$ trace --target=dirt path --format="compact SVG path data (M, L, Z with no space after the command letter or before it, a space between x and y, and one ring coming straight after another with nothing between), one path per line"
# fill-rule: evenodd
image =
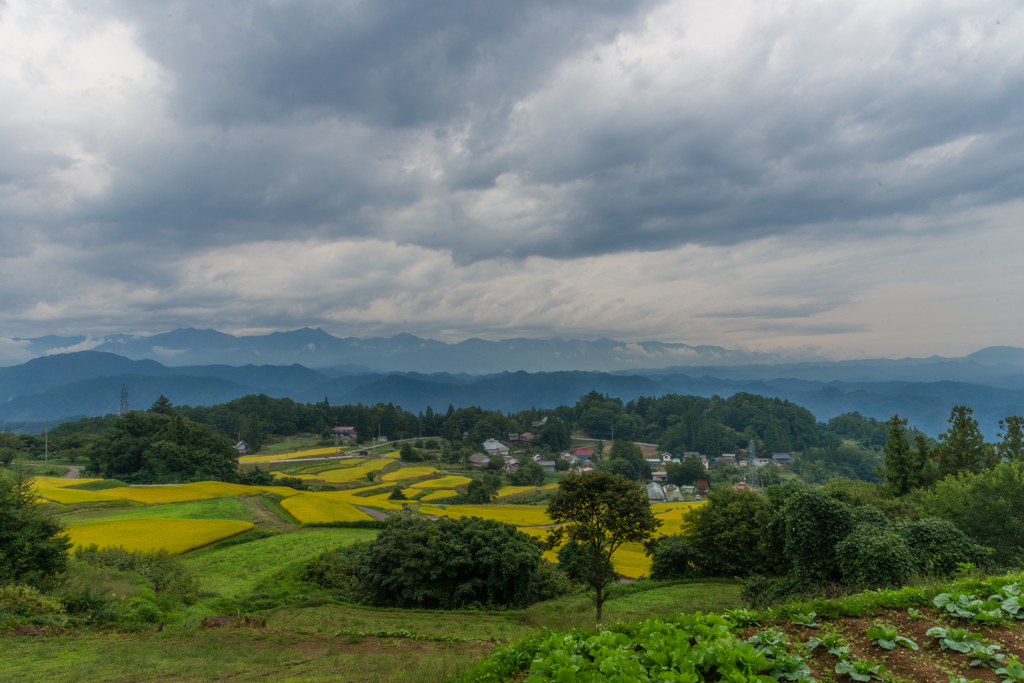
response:
M68 466L68 471L61 477L70 479L79 478L82 467L80 466Z
M359 505L353 505L354 507L367 514L377 520L384 521L388 519L389 515L386 513L373 508L371 508Z

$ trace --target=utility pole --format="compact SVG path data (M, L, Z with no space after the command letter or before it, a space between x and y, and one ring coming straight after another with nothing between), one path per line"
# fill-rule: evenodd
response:
M48 419L46 419L45 422L44 434L45 436L44 464L48 466Z

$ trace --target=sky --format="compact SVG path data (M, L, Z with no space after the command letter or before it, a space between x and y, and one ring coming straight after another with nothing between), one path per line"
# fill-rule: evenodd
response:
M188 326L252 335L311 326L343 337L410 333L447 341L525 337L671 341L834 358L961 355L988 345L1024 345L1024 5L1011 1L626 0L471 2L225 0L162 2L0 0L0 357L21 337L155 333Z

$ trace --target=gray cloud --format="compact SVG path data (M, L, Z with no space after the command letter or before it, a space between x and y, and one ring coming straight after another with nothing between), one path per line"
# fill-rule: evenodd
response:
M699 268L687 251L698 246L729 274L711 294L689 279L681 296L709 296L707 305L678 310L711 342L740 331L735 318L751 319L745 330L804 336L861 333L872 325L834 319L876 289L916 247L915 238L948 245L978 229L981 214L1009 212L1024 192L1024 12L1013 2L875 7L852 1L825 5L738 3L637 2L114 3L95 8L15 2L0 6L0 42L12 45L0 77L0 96L14 105L0 114L0 320L123 329L129 319L148 329L173 327L203 318L242 330L341 321L367 329L482 333L499 325L536 334L566 326L601 335L573 309L671 336L683 328L656 320L678 291L681 271ZM317 259L325 292L309 279L302 247L372 254L341 277ZM616 283L595 303L573 281L586 259L596 259ZM793 252L829 255L824 261L777 255L764 264L750 247L776 240ZM613 264L666 253L678 256L634 271L627 285ZM527 272L544 285L507 280L518 301L490 288L509 271ZM869 253L894 265L862 277L849 267ZM276 286L243 286L246 258ZM291 259L268 260L268 243ZM885 243L894 251L882 256L869 246Z

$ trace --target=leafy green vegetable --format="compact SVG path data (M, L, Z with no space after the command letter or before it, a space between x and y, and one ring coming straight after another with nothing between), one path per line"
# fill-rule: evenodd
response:
M894 649L899 645L915 650L919 649L917 644L911 640L900 635L894 626L887 624L880 624L876 622L874 626L865 632L868 637L873 639L872 644L888 650Z

